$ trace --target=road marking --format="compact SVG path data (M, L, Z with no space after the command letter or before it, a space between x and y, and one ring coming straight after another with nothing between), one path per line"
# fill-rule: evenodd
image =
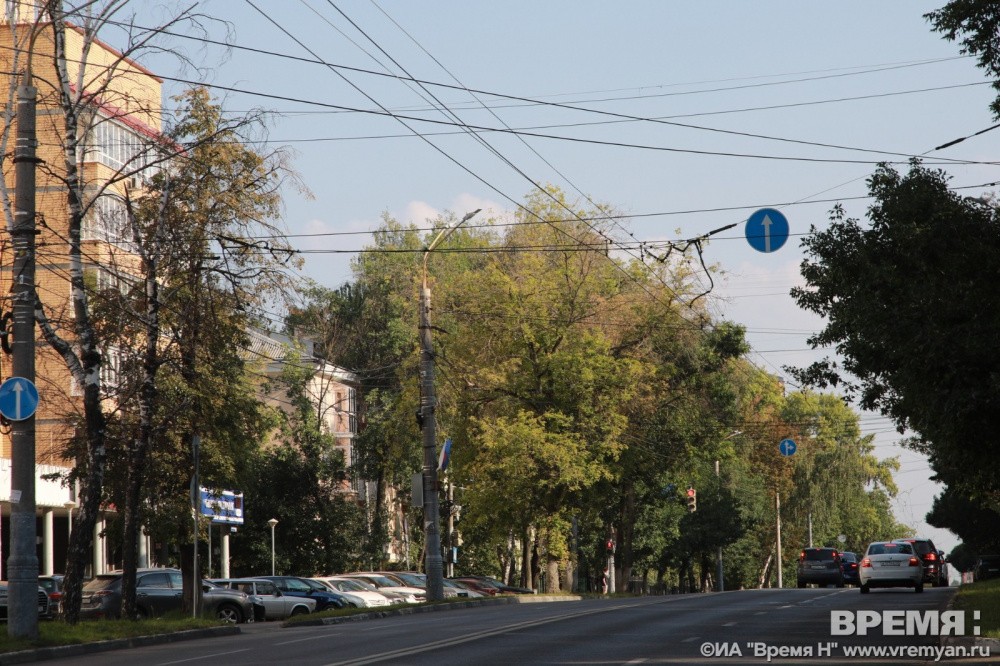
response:
M737 625L738 623L737 621L733 621L733 622L726 623L721 626L727 627L731 627Z
M682 643L691 642L699 639L701 637L696 636L692 636L681 641Z
M207 659L213 659L222 656L235 654L248 651L250 649L242 649L237 650L200 656L191 658L167 662L161 662L160 666L167 666L173 664L177 664L202 660Z
M526 628L533 627L594 614L638 607L649 604L645 603L632 603L573 612L538 620L538 619L519 622L494 629L486 630L453 638L439 640L415 646L367 656L345 661L331 662L325 666L356 666L390 660L474 641L482 638L500 635Z
M649 660L646 658L637 658L630 661L624 663L627 665L630 664L639 664L647 662Z
M754 615L762 615L767 614L767 611L761 611L754 613Z

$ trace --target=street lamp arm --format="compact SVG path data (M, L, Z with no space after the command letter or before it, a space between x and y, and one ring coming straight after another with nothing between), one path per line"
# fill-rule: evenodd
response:
M477 209L468 213L460 220L456 224L449 225L442 229L429 245L425 248L423 266L423 284L426 288L427 264L429 254L452 233L469 220L481 211L481 209Z

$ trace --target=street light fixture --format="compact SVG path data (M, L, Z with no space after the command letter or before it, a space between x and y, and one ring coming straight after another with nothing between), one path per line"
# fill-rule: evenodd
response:
M278 523L277 519L272 518L267 521L267 523L270 527L271 531L271 575L275 576L275 527Z
M73 512L76 507L77 509L77 503L74 501L68 501L63 505L67 509L68 515L68 537L72 537L72 528Z
M434 383L434 357L431 336L431 294L427 279L427 266L430 253L455 230L482 210L478 209L465 215L460 221L443 229L425 249L423 265L419 329L421 348L421 400L418 418L422 430L423 456L422 472L425 545L425 571L427 583L426 589L428 602L444 600L443 576L439 519L435 418L436 398Z

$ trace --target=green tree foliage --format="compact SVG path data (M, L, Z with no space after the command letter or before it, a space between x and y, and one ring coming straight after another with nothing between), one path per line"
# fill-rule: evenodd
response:
M1000 394L994 341L1000 334L1000 311L993 279L1000 269L1000 228L997 210L982 200L965 197L948 190L945 174L914 164L905 176L884 165L870 178L870 191L875 200L869 211L870 226L845 217L841 208L835 208L828 230L814 231L803 243L808 256L801 268L807 285L791 292L799 305L828 319L825 329L809 340L814 347L835 346L844 359L843 370L828 359L794 373L803 381L818 386L839 384L864 407L892 417L901 431L908 427L916 433L914 447L927 453L939 478L951 485L984 494L1000 490L994 470L1000 462L1000 449L993 445L1000 415Z
M960 38L962 53L976 56L979 65L994 79L993 88L1000 92L1000 10L994 3L987 0L953 0L942 8L924 15L933 25L934 30L941 32L950 42ZM1000 95L989 105L996 118L1000 118Z

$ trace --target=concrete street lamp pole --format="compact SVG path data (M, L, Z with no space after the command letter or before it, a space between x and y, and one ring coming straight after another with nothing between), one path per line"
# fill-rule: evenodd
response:
M275 576L275 527L278 523L277 519L272 518L267 521L267 523L270 527L271 531L271 575Z
M434 381L434 355L431 336L431 293L427 280L427 264L430 253L456 229L482 210L478 209L465 215L457 224L449 226L442 230L425 249L423 267L419 327L421 351L421 396L419 420L422 429L423 459L422 471L425 547L425 571L427 583L427 601L444 600L443 577L439 516L435 418L436 400Z

